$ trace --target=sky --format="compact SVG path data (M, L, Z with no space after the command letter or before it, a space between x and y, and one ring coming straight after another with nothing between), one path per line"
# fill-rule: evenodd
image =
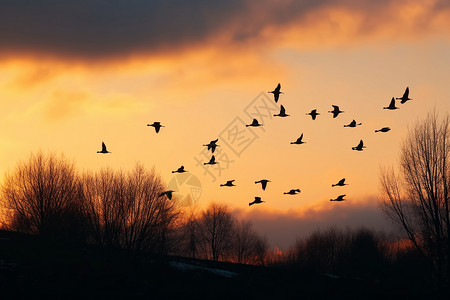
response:
M414 123L436 109L442 116L450 110L448 71L450 67L450 5L447 1L427 0L335 1L331 0L193 1L111 1L2 0L0 6L0 174L13 170L18 161L26 160L32 152L45 151L60 153L74 161L80 170L98 170L105 167L129 170L138 162L149 168L154 167L168 185L180 189L174 195L183 200L187 195L201 209L213 201L227 204L237 216L251 220L259 233L266 234L272 245L284 248L315 229L330 226L361 226L388 231L394 229L379 210L379 174L381 166L397 166L403 140ZM408 85L412 99L394 111L384 110L392 97L400 97ZM205 166L211 155L203 145L217 138L219 146L214 154L219 165ZM270 93L279 82L284 93L277 104ZM329 112L331 105L339 105L344 112L334 119ZM165 126L158 134L145 124L159 121ZM272 117L282 104L290 116L285 118ZM265 191L253 182L261 179L272 180ZM182 165L190 172L181 177L171 172ZM257 128L244 127L257 117L264 126ZM103 140L112 154L97 154ZM351 150L362 139L367 148L360 152ZM320 114L315 121L305 114L315 108ZM266 203L248 206L255 196L261 197ZM345 193L347 201L336 203L329 200ZM363 124L355 128L343 128L354 119ZM219 187L220 184L233 179L237 187ZM291 145L303 132L305 144ZM330 187L344 177L348 186ZM300 194L294 196L282 194L298 187ZM392 129L386 133L374 133L386 125Z

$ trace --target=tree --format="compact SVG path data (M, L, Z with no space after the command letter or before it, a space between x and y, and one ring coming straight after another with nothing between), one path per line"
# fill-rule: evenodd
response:
M256 257L256 245L258 241L258 237L257 233L253 230L252 225L249 221L241 220L236 222L234 238L233 249L234 255L238 263L247 263Z
M7 222L11 229L30 233L34 233L42 235L51 235L61 231L68 226L64 226L68 220L74 220L71 216L79 214L78 183L78 179L75 168L73 163L68 162L63 156L58 157L54 154L45 154L39 151L36 155L32 153L28 161L18 163L14 171L6 174L2 188L2 196L3 206L7 212Z
M174 203L165 197L158 197L164 189L163 182L153 169L149 171L145 170L143 166L137 164L133 171L126 173L119 171L115 172L108 169L102 170L97 173L87 173L83 175L81 194L84 210L88 220L91 235L95 242L104 246L121 248L131 250L148 250L160 253L166 253L171 247L171 235L178 213Z
M205 258L217 261L221 258L223 259L231 250L232 244L232 238L235 221L227 206L223 205L224 204L211 203L206 210L203 211L198 221L200 236L200 250L202 251Z
M417 122L413 129L409 130L408 135L401 148L400 163L400 176L392 168L381 170L380 179L383 195L381 206L386 215L401 226L419 253L427 259L439 284L448 284L450 271L450 213L449 209L450 171L450 120L448 114L444 119L439 119L436 113L430 113L425 120Z

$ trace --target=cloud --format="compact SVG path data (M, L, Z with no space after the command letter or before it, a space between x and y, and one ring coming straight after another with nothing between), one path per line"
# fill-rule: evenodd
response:
M256 231L261 234L265 234L273 246L277 246L281 249L286 249L293 245L297 238L302 238L315 231L326 229L330 227L347 228L357 228L364 227L376 230L382 230L388 232L398 232L398 228L393 225L383 214L375 197L370 197L365 200L356 202L347 202L333 203L329 202L324 205L316 205L300 210L278 211L273 211L263 210L262 207L248 211L236 209L234 213L237 217L251 221Z
M219 47L234 45L257 48L274 46L279 43L293 43L300 47L312 43L316 46L361 40L380 35L395 38L414 36L436 31L448 33L450 9L446 1L430 0L405 0L401 1L387 0L374 1L336 0L281 0L244 1L238 0L215 1L195 0L190 1L138 0L131 1L111 0L89 0L73 1L44 0L40 1L7 0L0 3L0 55L5 57L21 53L29 55L41 55L87 59L104 59L176 52L189 47L201 47L211 43Z

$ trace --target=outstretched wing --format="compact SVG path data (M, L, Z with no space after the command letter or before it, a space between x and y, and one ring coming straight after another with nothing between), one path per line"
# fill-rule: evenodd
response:
M338 185L343 185L345 181L345 178L341 179L338 183Z
M280 111L280 115L284 115L285 113L285 109L283 105L281 105Z
M265 190L267 185L267 181L261 181L263 191L264 190Z
M104 142L102 142L102 152L106 152L107 150L106 146Z
M407 87L402 97L402 98L407 99L409 96L409 87Z

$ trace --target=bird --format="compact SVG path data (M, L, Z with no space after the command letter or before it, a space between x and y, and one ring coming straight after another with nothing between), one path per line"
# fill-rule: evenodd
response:
M263 180L255 181L255 184L260 183L261 183L263 191L264 189L265 191L268 182L272 182L271 181L266 179L261 179Z
M336 118L339 114L344 112L345 111L341 111L339 108L339 106L333 105L332 104L333 109L332 111L328 111L328 112L333 114L333 118Z
M97 151L97 153L107 154L108 153L112 153L108 151L104 142L102 142L102 149L101 151Z
M262 197L255 197L255 200L254 201L249 203L249 207L250 206L254 204L257 204L265 202L266 201L262 201L261 198Z
M172 171L172 173L180 173L189 172L183 168L185 167L183 166L179 167L176 171Z
M340 180L339 181L337 184L332 184L332 187L336 186L340 186L349 185L344 183L345 182L345 178L344 178Z
M278 83L277 87L272 91L267 92L269 93L273 93L274 95L274 99L277 104L279 97L279 95L283 93L283 92L280 91L281 87L280 83Z
M412 100L413 99L409 98L409 87L407 87L404 93L401 98L395 98L402 101L399 103L403 104L407 102L408 100Z
M342 201L347 200L343 198L347 195L345 194L342 195L340 195L335 199L330 199L330 201Z
M348 125L344 125L344 127L356 127L358 125L362 125L362 123L356 123L355 119L354 121L353 119Z
M362 151L364 147L365 148L367 148L363 145L363 141L361 139L359 143L356 147L352 147L352 150Z
M375 132L387 132L391 130L389 127L384 127L378 130L375 130Z
M310 113L306 113L306 115L311 115L313 121L314 120L315 120L317 115L321 115L318 113L317 114L317 109L312 109Z
M220 184L221 188L223 186L231 187L232 186L236 186L232 183L236 180L229 180L224 184Z
M247 127L251 126L254 127L263 126L262 124L258 123L258 120L257 119L253 119L252 123L248 125L245 126Z
M289 116L289 115L285 113L285 109L283 105L281 105L280 112L279 114L274 114L274 116L285 117Z
M166 127L160 124L162 123L158 122L154 122L151 124L147 124L147 126L151 126L155 128L156 133L158 133L159 132L161 127Z
M303 137L303 132L300 137L294 142L289 143L292 144L300 144L307 143L302 141Z
M284 194L295 195L296 195L296 194L301 192L300 189L292 189L288 192L284 192Z
M205 165L209 164L210 165L218 164L219 163L215 161L215 157L213 154L209 162L203 164Z
M175 191L171 190L166 190L168 191L165 191L160 194L159 194L158 198L159 197L166 195L169 200L173 199L172 198L172 193Z
M389 105L390 106L384 107L383 108L383 109L387 109L392 110L398 109L399 108L395 106L395 100L393 96L391 100L391 101Z
M216 144L218 140L219 139L217 139L212 141L208 144L204 144L203 146L207 146L207 150L211 150L212 152L213 154L214 152L217 146L218 147L220 146Z

